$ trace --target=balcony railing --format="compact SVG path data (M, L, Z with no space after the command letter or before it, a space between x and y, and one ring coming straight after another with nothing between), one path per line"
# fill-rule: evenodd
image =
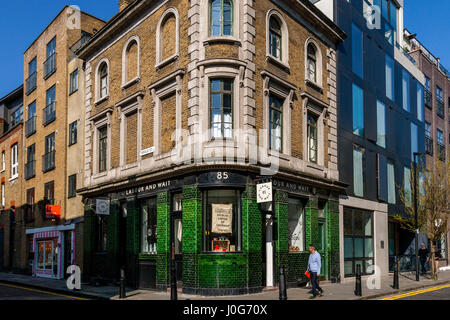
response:
M43 125L45 126L54 121L56 117L56 110L55 105L56 107L56 102L51 102L47 107L43 109Z
M436 111L438 116L442 118L443 120L445 116L444 113L444 104L442 100L438 99L436 99L437 110Z
M425 149L426 153L432 156L433 154L433 140L431 138L427 137L425 137Z
M439 143L437 145L438 156L440 161L445 161L446 156L445 151L445 146Z
M52 75L56 70L56 53L53 53L52 55L48 57L48 58L44 63L44 79L46 79Z
M430 109L432 109L432 95L430 91L426 89L424 89L424 102L425 106L429 108Z
M55 151L50 151L52 152L49 152L43 156L43 169L42 169L44 173L54 169L55 167Z
M27 138L28 137L32 135L36 132L36 116L34 116L32 117L26 121L26 128L25 132Z
M30 161L30 162L25 164L25 179L28 180L34 177L35 177L35 169L36 161Z
M27 95L34 91L36 89L37 83L37 74L38 73L34 72L26 79L26 93Z

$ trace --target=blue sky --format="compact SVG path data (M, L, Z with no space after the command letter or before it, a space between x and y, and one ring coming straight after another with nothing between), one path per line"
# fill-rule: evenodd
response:
M106 20L112 17L118 11L118 0L73 0L69 3L64 0L18 0L12 1L0 0L0 42L2 46L0 53L0 98L17 87L23 82L23 54L26 49L67 3L77 5L84 11ZM434 55L439 57L446 68L450 70L450 21L448 17L450 10L450 0L404 0L405 4L404 24L413 33L418 33L418 38Z

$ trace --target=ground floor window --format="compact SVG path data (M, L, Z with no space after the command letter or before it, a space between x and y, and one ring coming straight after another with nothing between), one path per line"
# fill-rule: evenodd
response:
M289 198L288 213L288 230L289 252L298 252L305 251L305 243L304 210L304 203L299 199L293 198Z
M157 202L156 198L150 198L142 201L141 207L142 211L141 236L141 252L144 253L157 254Z
M50 275L54 275L56 274L58 258L58 243L57 238L51 239L41 240L37 242L37 269L46 273Z
M205 252L230 252L241 251L241 205L240 207L241 193L239 190L211 190L203 192L204 202L204 208L203 212L204 216L203 222L204 234L204 245L203 247Z
M107 250L107 222L108 216L98 215L97 214L96 229L96 248L98 252L103 252Z
M344 210L344 264L345 276L354 276L356 273L356 269L358 264L360 265L362 274L373 274L374 256L373 231L373 212L345 207Z

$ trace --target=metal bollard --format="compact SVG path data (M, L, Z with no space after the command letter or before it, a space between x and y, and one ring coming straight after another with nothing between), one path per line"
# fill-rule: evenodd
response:
M356 282L354 294L357 296L362 296L362 289L361 272L361 265L359 264L357 264L356 269Z
M126 298L125 281L126 283L125 272L124 267L123 266L120 270L120 299L124 299Z
M171 300L177 300L177 287L176 272L175 263L176 262L172 261L171 266Z
M279 271L279 300L284 300L282 301L288 300L287 295L286 281L285 272L285 268L284 266L280 266Z
M394 271L393 288L395 289L399 289L399 260L397 256L395 256L394 261Z

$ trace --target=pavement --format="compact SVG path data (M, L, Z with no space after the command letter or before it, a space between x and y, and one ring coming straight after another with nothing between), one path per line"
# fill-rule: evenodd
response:
M321 286L324 290L324 295L315 300L366 300L395 295L400 295L407 292L450 284L450 271L441 271L436 281L431 279L429 275L421 277L419 282L415 281L415 274L411 273L402 273L399 277L399 285L400 289L396 290L392 288L393 278L392 274L380 278L379 287L370 289L368 286L367 277L362 279L362 296L354 296L355 284L355 279L345 279L344 283L336 284L325 282L321 283ZM89 299L103 299L118 300L119 286L103 286L99 287L82 284L82 290L68 290L65 280L60 280L37 278L25 275L21 275L9 273L0 273L0 291L5 290L1 286L1 284L18 285L39 290L46 290L74 297L81 297ZM178 300L279 300L279 292L277 288L265 290L261 293L248 295L217 297L206 297L190 295L186 295L178 292ZM170 300L170 291L162 292L142 290L134 290L127 287L127 300ZM306 300L311 296L308 292L310 288L302 287L292 288L287 290L288 300ZM0 301L3 295L0 293ZM371 284L376 286L376 282ZM450 299L449 295L446 299Z

